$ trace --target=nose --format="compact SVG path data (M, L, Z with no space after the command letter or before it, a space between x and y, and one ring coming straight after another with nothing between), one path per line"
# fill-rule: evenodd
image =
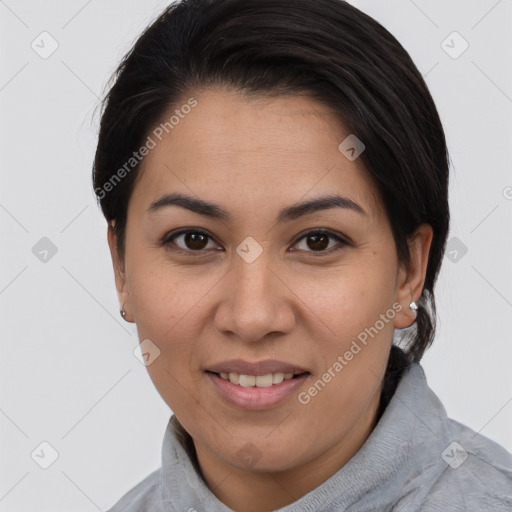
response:
M234 267L225 277L222 290L223 297L215 315L215 326L218 331L225 335L235 336L245 342L258 342L271 335L291 333L295 323L295 316L293 308L293 294L286 285L284 277L279 271L269 266L269 261L264 252L253 263L248 263L241 258L235 258Z

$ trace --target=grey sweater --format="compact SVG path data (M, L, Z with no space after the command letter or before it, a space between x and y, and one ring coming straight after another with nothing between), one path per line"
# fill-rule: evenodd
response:
M498 444L448 417L442 404L428 385L421 364L415 363L404 374L392 398L376 426L362 447L339 471L318 487L289 506L280 508L278 512L417 512L456 512L499 512L512 511L512 455ZM189 456L175 435L174 429L169 422L164 436L162 454L162 467L151 474L125 495L109 512L234 512L214 496L195 469Z

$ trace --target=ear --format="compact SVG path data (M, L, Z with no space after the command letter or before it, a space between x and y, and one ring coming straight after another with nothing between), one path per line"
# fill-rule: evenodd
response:
M120 305L126 313L125 321L131 321L131 311L129 301L129 295L126 284L126 278L123 260L119 254L117 246L117 237L114 230L114 220L112 223L108 222L107 235L108 243L110 250L114 272L116 289Z
M419 299L423 289L425 279L429 253L433 235L432 227L428 224L421 224L409 240L410 266L406 268L402 266L399 270L397 286L397 290L396 301L402 305L402 309L397 314L394 319L394 328L401 329L411 326L415 320L415 313L409 307L410 303Z

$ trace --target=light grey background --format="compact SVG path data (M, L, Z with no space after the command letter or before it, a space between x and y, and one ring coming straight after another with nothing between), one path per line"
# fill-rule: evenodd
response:
M170 413L153 386L144 367L132 353L137 344L135 328L120 319L106 237L106 224L95 202L90 177L99 119L93 116L108 77L144 27L169 3L163 0L58 0L0 0L0 227L1 231L0 292L2 332L0 379L0 511L104 511L137 482L159 466L162 436ZM438 284L439 325L436 341L422 361L429 381L451 416L512 450L512 388L510 363L512 359L512 272L511 268L512 226L512 0L395 0L389 1L363 0L352 2L386 26L403 44L427 79L445 127L452 161L450 200L452 212L451 243ZM35 244L45 236L58 248L55 256ZM50 461L51 451L42 441L48 442L60 455L47 470L38 465ZM52 39L59 43L56 51L44 60L39 53L51 50ZM463 54L453 59L464 43L455 31L470 45ZM45 30L52 36L39 36Z

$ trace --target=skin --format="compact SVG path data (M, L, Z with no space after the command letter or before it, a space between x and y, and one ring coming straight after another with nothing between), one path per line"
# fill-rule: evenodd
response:
M404 328L414 323L414 314L407 306L421 295L432 237L432 227L423 223L410 243L411 264L408 270L399 265L391 229L380 197L360 158L350 162L337 147L350 134L334 112L307 96L249 97L219 88L196 91L197 106L148 154L129 203L125 255L117 254L114 230L109 226L108 238L114 266L117 292L128 321L136 323L140 340L151 339L162 353L147 369L156 388L193 439L204 478L214 494L229 507L240 512L270 511L294 502L333 475L359 450L373 429L394 329ZM300 404L295 393L277 406L263 411L246 411L225 402L205 376L204 367L237 357L251 362L272 359L295 363L312 373L299 391L306 391L350 346L357 335L376 322L394 304L402 308L307 405ZM366 214L334 207L281 224L276 223L277 212L285 207L337 191L362 206ZM228 222L212 219L176 205L148 214L150 204L170 192L180 192L218 204L234 217ZM187 246L184 235L163 246L159 243L166 234L182 228L203 228L211 237ZM321 227L352 241L344 245L332 238L326 239L325 249L318 249L305 234ZM235 250L250 235L264 250L250 265ZM256 464L250 464L237 452L249 446L258 454ZM181 248L185 253L174 253L170 247Z

